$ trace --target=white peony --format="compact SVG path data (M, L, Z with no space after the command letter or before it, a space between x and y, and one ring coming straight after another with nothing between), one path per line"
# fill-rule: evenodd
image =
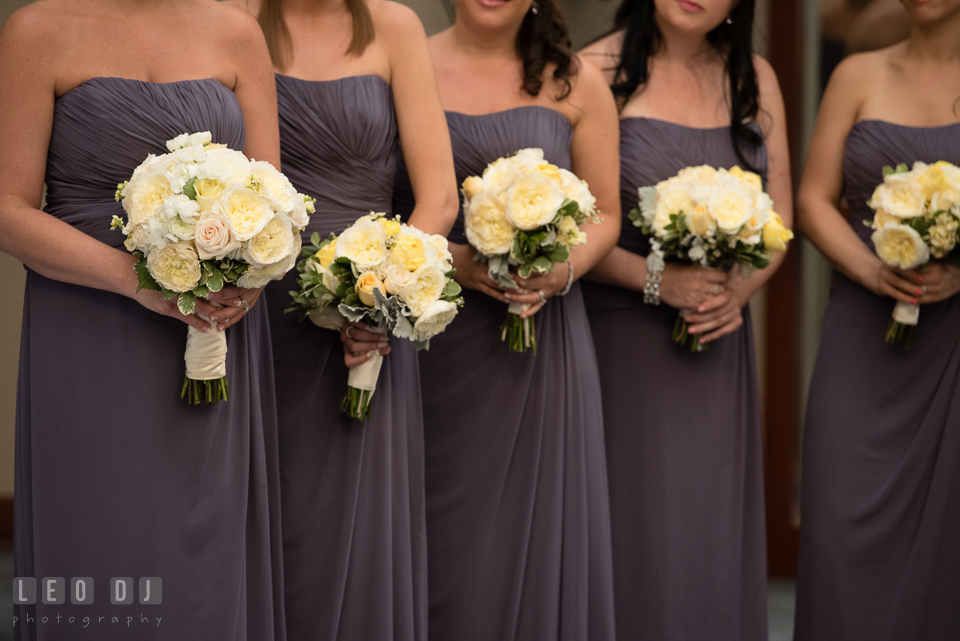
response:
M336 248L336 257L343 257L347 258L363 271L374 269L384 262L387 256L386 233L383 225L368 218L363 218L343 232L338 238Z
M508 191L505 212L507 220L514 226L523 230L533 230L553 221L558 211L565 201L565 195L556 182L539 173L531 173L518 179Z
M448 301L438 300L430 304L415 322L414 326L415 340L420 341L426 341L444 331L458 313L458 308L456 304Z
M515 229L507 219L502 205L496 195L491 192L479 192L470 202L464 213L466 235L469 243L482 254L489 256L508 253L513 246Z
M883 262L890 266L905 270L909 270L924 264L929 260L929 250L917 231L908 225L890 224L873 232L871 239L877 253Z
M225 215L208 212L203 214L196 224L194 240L201 260L214 259L220 260L232 252L240 248L241 242L235 238L230 229L229 222Z

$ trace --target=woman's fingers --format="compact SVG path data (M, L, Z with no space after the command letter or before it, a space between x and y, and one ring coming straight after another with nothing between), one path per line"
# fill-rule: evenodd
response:
M512 303L515 302L520 304L533 305L541 304L541 300L539 296L536 292L531 292L523 294L515 293L508 293L505 297L507 301Z
M893 288L898 290L910 298L915 298L922 295L922 286L903 277L892 270L887 270L885 274L884 282L888 284Z
M714 295L707 298L707 300L702 303L697 310L697 314L704 314L721 308L729 302L731 297L731 292L728 290L723 290L720 294Z
M502 291L481 283L476 283L474 289L504 303L508 302L504 296Z
M705 334L728 323L740 313L739 309L733 306L728 306L717 311L699 318L700 315L689 315L686 320L690 325L687 331L691 334Z
M352 369L365 363L371 359L378 350L376 349L372 349L359 354L355 354L345 350L344 361L347 367ZM379 350L382 356L389 354L391 350L390 346L387 346Z
M521 313L520 316L522 318L528 318L534 315L543 308L545 303L541 303L537 302L539 303L534 304L526 310Z
M714 331L700 337L700 344L706 344L724 336L732 333L738 330L743 325L742 315L736 315L731 320Z
M349 334L348 338L358 341L365 342L389 342L388 335L372 331L365 325L350 324L344 330L344 334Z
M722 271L706 270L701 270L707 282L718 284L724 284L728 279L728 274Z

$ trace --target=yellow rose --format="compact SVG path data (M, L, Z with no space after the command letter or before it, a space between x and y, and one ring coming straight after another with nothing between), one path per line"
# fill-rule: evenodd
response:
M939 162L929 166L920 177L919 182L927 202L930 202L933 196L937 192L942 192L951 188L950 182L943 169L951 164L940 160Z
M763 242L766 249L770 251L786 251L787 246L786 243L794 238L793 232L785 227L781 217L774 212L771 212L771 218L763 228Z
M716 229L716 223L710 215L708 208L704 205L700 204L693 207L688 213L685 220L687 228L693 233L700 236L705 237L714 236Z
M248 240L260 232L275 215L267 201L250 190L242 187L231 186L217 199L212 208L213 212L225 215L231 230L239 241Z
M367 218L360 220L346 230L339 236L335 252L336 257L346 257L360 269L365 270L374 269L383 263L387 256L386 235L383 225Z
M763 189L761 177L757 173L742 170L739 166L733 166L727 173L737 178L743 185L748 186L760 191Z
M485 191L476 195L470 202L464 213L465 221L465 229L468 242L482 254L489 256L503 254L509 252L513 244L515 229L507 219L500 201L494 193Z
M288 221L278 217L273 217L265 226L262 231L250 240L243 253L244 259L256 267L262 267L276 263L288 257L294 248L294 236L291 225Z
M563 184L563 178L559 168L555 165L548 163L542 163L534 167L533 171L549 178L559 184Z
M469 176L464 181L462 185L462 193L467 200L471 199L483 190L483 180L477 176Z
M565 200L565 196L558 183L540 173L532 173L519 178L508 191L505 212L506 217L514 227L524 230L532 230L542 226L552 221Z
M375 300L373 293L374 289L379 289L382 295L386 296L386 289L383 283L375 274L368 272L360 275L356 282L355 289L363 304L370 307L374 306Z
M396 235L400 233L401 229L401 225L398 221L384 217L379 219L380 224L384 227L385 232L388 237Z
M195 251L189 242L183 242L174 244L168 244L163 248L152 251L147 257L148 270L155 280L164 288L179 293L190 291L196 287L201 274L200 263Z
M337 241L335 238L333 241L327 244L317 251L316 256L322 267L327 268L332 264L336 254L336 249Z
M397 239L390 253L391 264L402 265L410 272L414 272L424 263L426 259L424 243L419 237L407 234L402 234Z
M214 202L223 193L223 186L219 181L210 179L199 179L194 182L194 188L196 192L196 201L200 207L200 211L206 211L210 210Z
M960 201L960 192L950 188L936 194L936 202L931 202L931 209L934 211L948 211L956 202Z

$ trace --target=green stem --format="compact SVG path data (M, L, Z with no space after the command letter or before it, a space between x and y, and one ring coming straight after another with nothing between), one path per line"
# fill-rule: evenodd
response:
M507 342L510 350L520 354L531 350L535 356L537 352L535 324L535 316L524 318L516 314L509 313L501 326L501 341Z
M886 334L885 339L887 343L902 346L907 349L912 346L915 336L916 330L916 326L912 325L905 325L896 321L891 318Z
M687 345L689 340L691 352L697 353L709 350L709 345L700 345L700 334L695 335L689 334L689 324L679 312L673 328L672 337L675 342L683 346Z
M229 388L227 378L223 377L219 379L198 381L185 377L181 392L180 399L186 399L187 403L191 405L212 404L229 400Z
M348 390L340 405L340 410L352 418L363 421L369 416L372 406L372 400L373 392L358 389L348 386Z

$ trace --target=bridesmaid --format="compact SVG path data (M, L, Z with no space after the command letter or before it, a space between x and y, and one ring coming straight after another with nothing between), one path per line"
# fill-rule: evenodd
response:
M803 231L836 267L810 392L804 440L796 640L829 641L860 639L946 641L960 639L960 510L960 433L957 429L960 406L960 270L953 263L934 261L923 269L904 272L888 268L874 255L864 221L874 216L865 203L882 179L882 166L944 160L960 166L960 0L904 0L912 25L910 39L884 50L849 57L836 69L825 94L799 193ZM895 301L915 301L922 306L915 340L909 350L883 342ZM848 221L837 208L842 194L850 205Z
M388 341L356 324L342 337L283 312L292 303L288 292L296 287L296 272L270 286L270 310L280 432L281 489L287 626L291 638L369 641L423 641L426 637L426 551L423 478L423 426L417 353L409 341ZM273 56L279 103L282 169L300 191L317 197L316 212L303 235L339 233L370 211L390 213L398 145L402 139L410 164L418 203L410 222L425 232L446 235L456 215L457 197L449 139L423 29L415 13L400 4L379 0L265 0L258 6L246 5L258 15ZM386 355L370 417L362 423L348 417L338 409L347 387L347 368L359 365L378 349Z
M0 127L0 249L22 260L27 267L17 405L15 573L38 580L38 604L16 607L16 639L179 639L285 640L282 610L275 406L267 308L256 304L260 292L230 287L208 298L226 306L220 310L199 299L196 308L228 331L230 401L212 406L192 408L178 398L187 325L209 329L198 317L181 315L173 301L137 287L133 256L123 249L123 235L109 228L110 215L124 213L113 192L150 153L166 153L165 141L181 133L210 130L215 141L279 165L275 94L267 48L254 19L209 0L144 3L131 0L43 0L14 13L0 35ZM40 578L75 577L93 577L94 610L80 605L41 605ZM162 581L159 606L110 606L110 577L159 577ZM45 212L40 210L43 182L48 186ZM146 596L130 585L130 597Z
M644 303L644 286L651 277L644 264L650 241L626 216L637 204L639 187L658 184L687 166L744 167L761 173L781 215L790 224L791 196L784 110L775 75L767 62L751 53L754 0L625 0L618 10L615 29L584 52L604 67L620 106L622 231L618 246L588 277L592 282L584 287L601 376L610 487L618 639L742 641L766 639L766 571L760 411L749 299L771 277L782 257L748 279L669 261L663 271L659 306ZM679 309L696 310L688 319L710 351L693 353L671 341L671 329Z
M466 303L458 318L421 356L425 433L431 641L529 641L567 639L614 640L608 508L599 385L592 342L577 278L588 271L614 246L620 217L607 215L601 224L585 226L590 242L574 250L571 263L523 283L524 294L499 290L466 242L460 217L450 237L458 280L465 288ZM618 173L616 107L598 68L580 61L570 49L565 25L555 0L457 0L455 25L429 40L452 139L458 184L499 157L529 146L543 149L547 160L571 170L588 182L602 212L619 212L616 181ZM537 313L538 355L509 352L498 333L510 299L535 305L527 313ZM398 179L397 209L409 211L409 192ZM560 297L570 278L574 279L568 294Z

